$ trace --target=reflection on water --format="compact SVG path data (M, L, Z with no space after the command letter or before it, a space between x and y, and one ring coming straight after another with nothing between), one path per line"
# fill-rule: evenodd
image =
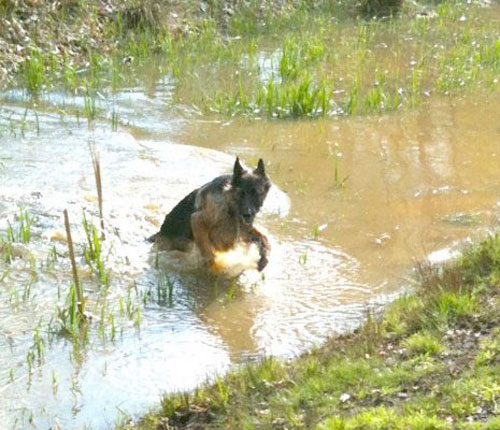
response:
M3 233L21 206L36 216L31 243L14 245L12 262L0 261L0 422L7 427L25 428L32 419L33 427L106 428L125 412L133 415L142 413L166 391L187 389L236 362L264 354L291 356L323 341L327 336L352 329L364 319L367 304L383 304L405 284L405 276L414 259L430 254L436 262L452 254L449 248L457 241L497 224L499 128L491 119L500 115L500 103L482 99L438 101L419 111L385 117L292 122L232 120L223 122L173 118L159 107L171 96L167 81L152 98L132 89L117 96L112 104L126 120L115 133L108 123L96 122L90 130L73 115L60 116L53 106L71 103L56 93L38 112L39 132L35 126L35 114L19 106L19 94L9 93L0 109L0 229ZM258 221L268 232L272 248L270 262L263 275L250 271L237 278L213 276L182 263L174 253L156 252L144 239L157 230L166 212L190 190L231 169L234 157L239 154L251 166L262 156L268 164L267 169L275 184ZM95 317L86 347L76 350L68 339L47 335L57 306L64 302L70 279L61 215L64 208L69 208L85 292ZM111 283L105 302L115 313L116 333L111 336L108 318L103 335L100 331L101 292L81 256L86 239L81 225L82 209L94 220L98 213L89 142L99 149L102 170L106 235L104 246ZM45 356L34 362L31 377L27 357L33 347L36 326L45 338ZM25 117L28 125L21 131L18 120ZM81 106L83 100L72 100L73 106Z

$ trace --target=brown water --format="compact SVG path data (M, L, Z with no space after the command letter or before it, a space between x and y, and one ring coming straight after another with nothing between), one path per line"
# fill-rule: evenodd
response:
M320 242L330 247L338 246L359 262L362 283L371 285L388 284L389 291L413 258L420 258L468 235L473 231L496 223L500 164L500 128L496 120L500 117L500 101L488 96L450 100L444 99L428 104L419 111L386 116L304 122L251 122L240 120L223 123L197 123L181 131L180 141L203 147L217 147L225 152L245 155L251 161L262 155L270 164L269 171L276 184L287 193L292 202L290 217L301 221L285 229L286 233L296 237L312 237L315 226L327 226L320 234ZM339 182L345 180L344 186L336 186L335 174L337 163Z
M161 108L171 95L167 84L150 97L134 89L119 95L117 102L121 118L131 122L114 133L107 122L98 122L92 131L68 114L62 119L53 106L81 105L83 101L52 93L47 104L38 107L40 134L33 127L34 115L28 112L28 129L9 132L9 122L23 117L25 110L17 93L6 94L0 110L0 123L4 126L0 141L0 229L5 229L21 206L37 216L31 243L15 247L18 257L11 264L0 263L0 428L35 428L48 428L58 423L66 428L105 428L126 412L136 416L152 406L163 392L190 388L242 359L268 354L291 356L361 323L368 307L385 303L409 284L407 279L412 262L430 254L436 260L447 257L458 242L497 225L500 184L500 101L490 97L436 100L418 111L387 116L288 122L235 120L223 121L173 116ZM157 267L155 253L143 239L158 229L165 213L188 191L231 169L235 154L252 166L262 156L275 186L257 223L269 233L273 251L263 279L258 273L247 272L235 282L184 269L172 254L160 253ZM33 330L39 323L44 336L57 304L63 302L71 276L64 243L57 240L63 233L62 209L69 208L76 244L84 244L81 209L97 220L96 192L88 145L92 141L99 149L103 174L107 266L111 271L111 286L106 299L111 309L118 309L128 295L132 307L140 308L141 322L117 316L119 334L114 341L102 339L94 322L87 346L75 351L70 341L55 336L45 344L45 358L35 365L30 379L26 357L33 344ZM156 284L166 272L173 283L173 295L167 304L155 301ZM76 247L88 297L95 303L100 293ZM54 245L60 256L56 262L45 263ZM21 298L30 279L34 282L29 296ZM89 310L99 312L97 304Z

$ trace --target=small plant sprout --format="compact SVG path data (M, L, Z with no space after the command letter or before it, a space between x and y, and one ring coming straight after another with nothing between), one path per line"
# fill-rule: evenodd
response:
M118 126L119 122L118 113L115 109L115 107L113 107L111 119L112 123L111 121L112 131L114 132L118 131Z
M30 387L31 386L32 376L35 358L35 354L33 350L29 349L27 353L26 360L26 361L28 368L28 387Z
M93 92L91 92L87 89L84 99L84 110L85 116L87 119L88 130L92 130L94 127L94 123L97 116L97 110L95 100L95 96Z
M30 242L31 236L32 234L31 229L34 222L34 218L30 216L27 210L21 209L17 218L17 225L13 225L8 221L8 227L6 232L7 238L7 242L17 242L26 244Z
M58 377L56 372L53 368L52 370L52 391L54 396L56 396L58 391Z
M335 188L343 188L349 178L349 176L342 177L340 173L340 161L341 155L336 155L334 159L334 184Z
M319 237L321 232L325 230L328 226L327 224L321 224L323 225L316 226L313 232L313 237L316 241Z
M36 279L37 278L33 277L25 284L23 291L23 295L22 297L23 301L24 301L28 300L31 294L32 287Z
M299 264L304 265L308 262L307 261L308 257L307 252L304 252L304 253L300 255L299 260Z
M36 328L34 332L33 337L34 344L33 348L36 354L37 359L39 363L42 363L45 355L45 343L43 339L42 338L40 331L41 321L38 326Z
M231 303L234 299L237 291L237 285L232 285L226 295L226 301L227 303Z
M115 319L113 314L111 312L108 316L108 322L111 328L111 341L114 342L116 337L116 332Z
M167 274L160 273L157 283L157 303L160 305L167 305L172 306L173 300L173 295L174 283Z

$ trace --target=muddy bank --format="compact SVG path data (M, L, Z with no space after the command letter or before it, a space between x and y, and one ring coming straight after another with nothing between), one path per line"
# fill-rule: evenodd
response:
M67 1L8 0L0 3L0 18L2 22L0 29L0 85L6 85L19 73L23 71L23 63L35 52L42 55L54 55L62 62L67 62L82 67L87 67L91 53L115 54L123 49L124 61L127 61L127 53L122 44L128 38L140 37L143 32L153 33L159 38L169 34L179 37L195 30L204 20L215 20L223 32L227 31L230 21L236 17L241 17L258 22L272 16L291 12L301 3L297 1L270 0L258 2L237 1L169 0L161 2L154 0L131 0L123 2L112 0L94 0L86 2Z
M363 0L359 1L327 0L304 1L300 0L218 0L214 1L198 0L183 1L179 0L128 0L123 2L115 0L93 0L85 2L71 1L8 0L0 3L0 18L2 22L0 29L0 86L5 86L15 78L16 74L25 72L25 61L33 55L52 56L58 61L82 68L87 68L91 62L92 54L107 55L121 55L126 63L131 60L126 44L129 39L139 39L146 33L158 40L168 35L177 39L192 33L198 33L207 21L214 22L222 35L240 37L242 32L266 32L275 27L281 27L283 23L292 20L295 14L320 12L325 13L335 20L360 16L365 18L384 17L398 13L403 5L403 0ZM415 3L409 9L423 9Z

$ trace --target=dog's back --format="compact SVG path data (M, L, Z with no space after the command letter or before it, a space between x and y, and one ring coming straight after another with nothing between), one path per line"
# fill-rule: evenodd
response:
M191 216L195 209L195 205L198 188L189 194L180 201L165 218L159 233L162 236L170 238L181 237L189 240L193 240L193 236L190 223Z
M180 201L166 216L162 224L159 232L149 239L154 239L157 235L170 238L180 237L191 240L193 240L193 235L191 227L191 215L199 209L200 201L208 195L222 195L223 188L230 182L230 175L223 175L216 178L210 182L194 190Z
M153 242L162 241L165 248L183 250L194 239L190 222L191 216L195 209L196 196L198 192L198 188L185 197L167 214L163 223L161 226L160 231L148 238L148 241ZM167 247L164 243L168 243Z

